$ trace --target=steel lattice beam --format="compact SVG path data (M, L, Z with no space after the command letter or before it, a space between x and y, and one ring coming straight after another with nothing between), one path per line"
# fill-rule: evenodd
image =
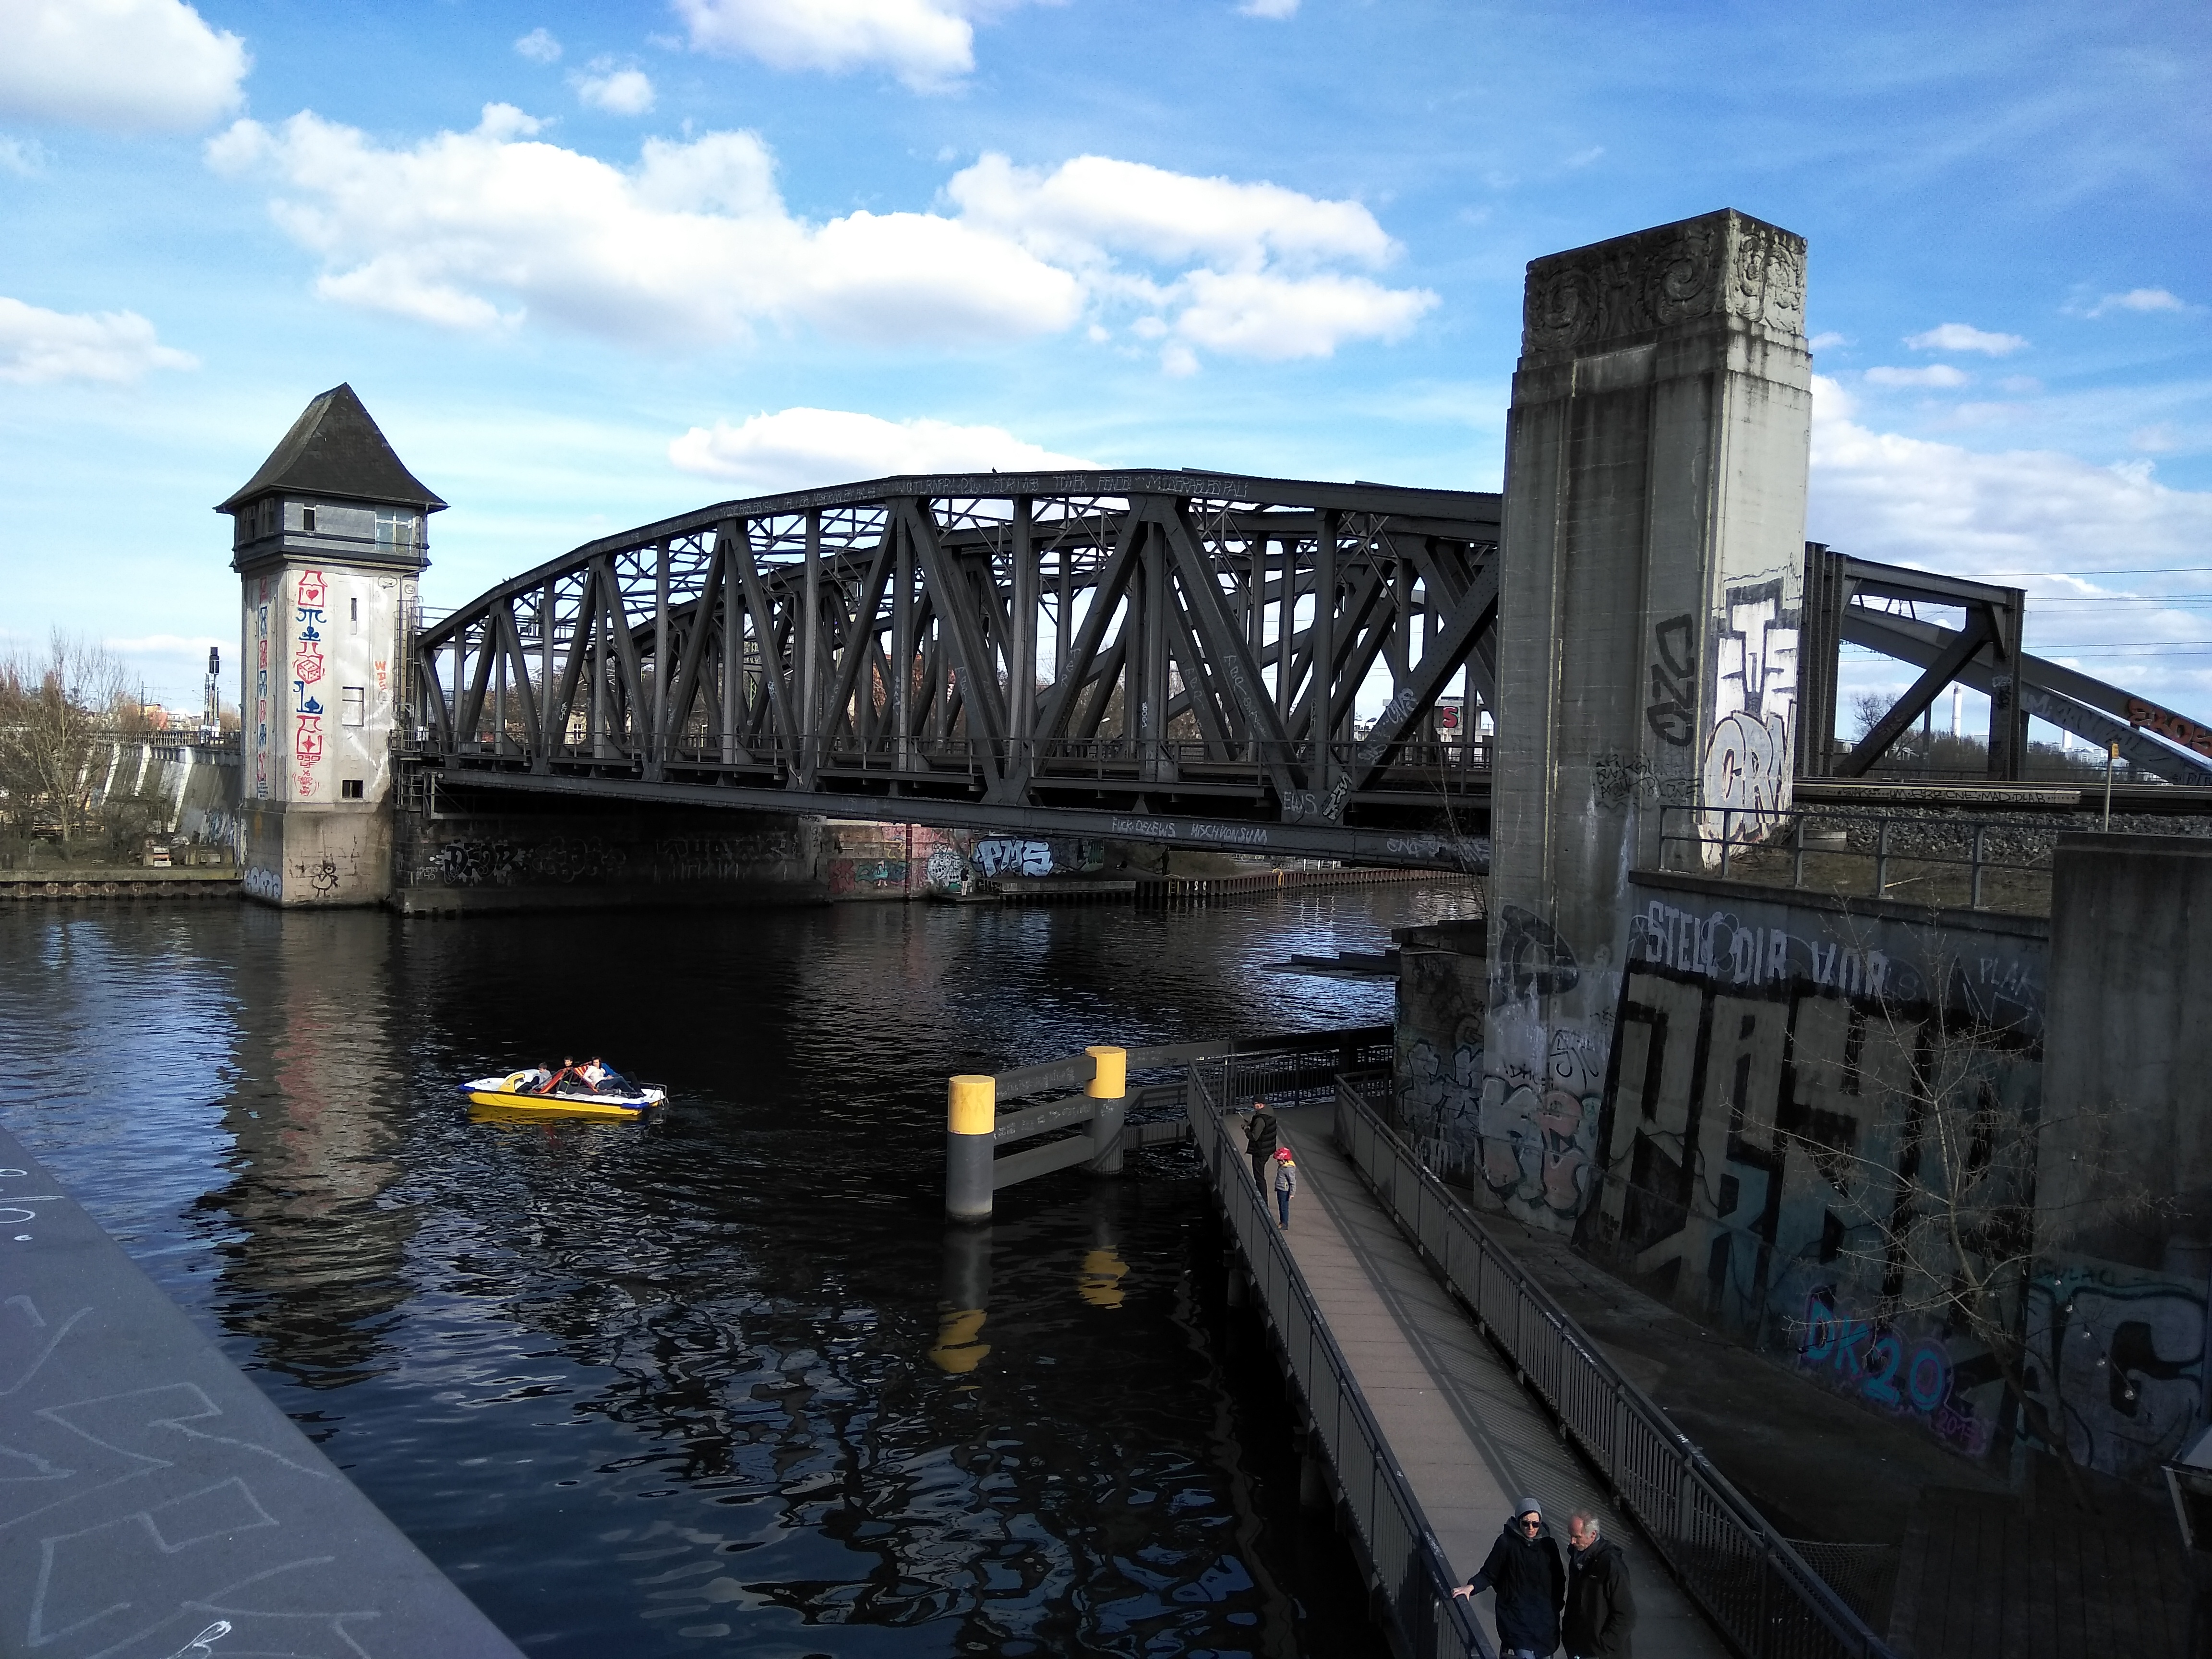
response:
M1427 862L1456 864L1487 823L1487 751L1472 738L1494 653L1498 496L1179 472L1075 472L891 479L715 506L589 544L491 590L416 636L417 728L424 756L461 775L566 792L599 785L651 799L779 791L791 807L950 822L1134 822L1302 826L1297 844L1432 846ZM1356 737L1352 710L1363 694L1384 716ZM1447 729L1437 708L1457 687L1465 718Z

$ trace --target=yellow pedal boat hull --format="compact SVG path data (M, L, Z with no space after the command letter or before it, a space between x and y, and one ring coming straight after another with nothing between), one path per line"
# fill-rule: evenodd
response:
M520 1079L483 1079L460 1086L459 1091L470 1102L475 1115L495 1115L531 1119L554 1117L642 1121L652 1109L665 1103L665 1091L645 1087L638 1096L625 1097L605 1097L549 1096L528 1093L509 1085Z

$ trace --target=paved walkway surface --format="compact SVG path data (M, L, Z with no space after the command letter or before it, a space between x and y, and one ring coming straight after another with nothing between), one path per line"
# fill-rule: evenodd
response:
M521 1659L517 1650L145 1276L7 1132L0 1131L0 1652L60 1659L162 1659L179 1654L320 1659Z
M1298 1160L1301 1179L1288 1236L1294 1255L1456 1575L1463 1581L1478 1571L1518 1497L1529 1493L1540 1500L1564 1553L1567 1519L1577 1507L1592 1510L1628 1554L1639 1614L1633 1640L1638 1659L1719 1659L1728 1652L1626 1520L1608 1506L1602 1489L1559 1439L1549 1420L1424 1264L1326 1133L1327 1115L1282 1114L1282 1134ZM1490 1631L1488 1594L1478 1598Z

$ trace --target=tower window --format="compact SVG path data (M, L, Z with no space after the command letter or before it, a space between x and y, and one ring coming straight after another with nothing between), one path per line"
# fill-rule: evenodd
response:
M365 723L365 687L346 686L342 690L342 720L344 726L351 727L362 726Z
M316 509L313 507L307 507L303 509L303 530L307 532L313 532L316 529Z
M364 799L364 787L362 779L343 779L340 784L340 798L343 799Z
M411 546L416 544L416 514L403 511L380 510L376 513L376 540L380 545Z

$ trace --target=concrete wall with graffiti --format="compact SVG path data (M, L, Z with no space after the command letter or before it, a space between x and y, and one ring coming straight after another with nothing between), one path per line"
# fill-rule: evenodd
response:
M826 896L820 873L823 841L820 820L783 814L631 810L543 811L456 811L446 797L436 816L403 815L394 858L396 900L404 911L468 911L554 908L622 902L816 902Z
M2007 1315L2024 1338L2022 1411L2012 1413L1998 1360L1915 1279L1944 1267L1899 1246L1896 1224L1869 1228L1916 1175L1925 1186L1932 1152L1915 1127L1911 1069L1951 1066L2009 1135L2042 1115L2051 942L2039 919L1854 917L1814 907L1641 885L1600 1125L1603 1175L1577 1232L1580 1249L1680 1307L1796 1364L1805 1376L1866 1407L1916 1424L1968 1457L2006 1451L2014 1434L2124 1478L2150 1478L2202 1421L2207 1283L2202 1261L2130 1263L2047 1248L2057 1229L2031 1163L2016 1195L2033 1219L2034 1258Z
M1096 838L995 836L877 821L839 820L825 825L824 874L830 897L841 900L957 896L975 892L981 884L1014 876L1046 877L1095 872L1103 866L1106 843Z

